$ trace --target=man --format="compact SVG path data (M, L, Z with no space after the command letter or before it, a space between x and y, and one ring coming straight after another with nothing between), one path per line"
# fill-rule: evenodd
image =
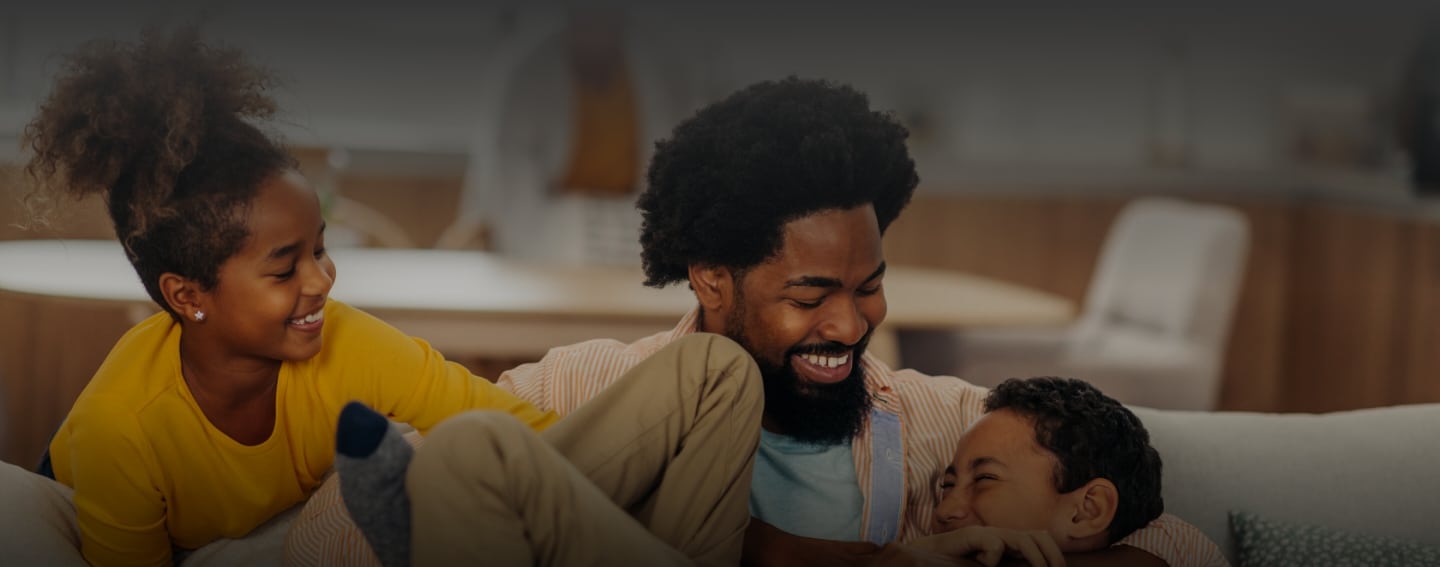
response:
M971 540L990 539L988 552L1004 549L1003 534L992 529L1027 530L1045 548L1068 552L1097 550L1110 546L1159 517L1163 511L1161 460L1140 420L1124 406L1084 381L1066 378L1008 379L989 392L984 405L985 415L962 434L952 464L945 470L934 518L934 533L968 530L976 534ZM937 552L954 552L949 536L929 536L907 544ZM1223 563L1218 547L1210 544L1207 549L1195 549L1195 555L1214 554L1206 562ZM981 555L980 560L991 564L999 557Z
M552 350L542 361L504 373L498 383L539 406L565 414L582 404L620 372L674 339L699 331L728 335L753 355L762 372L766 398L751 497L752 522L746 541L746 561L753 564L834 563L865 559L883 545L927 535L931 527L938 476L952 456L960 434L982 415L985 390L950 377L929 377L910 370L895 371L864 354L869 336L885 317L883 233L908 202L919 179L905 145L906 131L890 117L869 110L867 97L847 87L794 79L756 84L704 109L677 127L671 139L659 143L649 171L650 184L637 202L644 218L641 239L647 286L688 283L700 304L673 331L626 344L599 340ZM1187 563L1188 546L1205 536L1172 516L1163 518L1115 546L1074 559L1133 564L1163 559L1173 565Z
M928 377L912 370L894 370L864 353L868 338L885 317L883 233L909 201L919 179L905 145L906 130L887 115L871 111L866 96L847 87L794 78L752 85L696 113L657 146L638 205L644 217L641 240L647 285L689 284L699 305L672 330L628 344L603 339L552 349L542 360L503 373L498 384L540 407L565 416L595 396L625 372L671 342L696 332L722 333L746 349L760 368L766 394L750 499L753 518L745 536L745 562L756 565L837 565L906 560L907 548L889 545L930 535L940 475L952 457L962 432L982 416L986 390L949 377ZM1110 548L1068 558L1073 563L1195 565L1187 554L1205 535L1167 515Z

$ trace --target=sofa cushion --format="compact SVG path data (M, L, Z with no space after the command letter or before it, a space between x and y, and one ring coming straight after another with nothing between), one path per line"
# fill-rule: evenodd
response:
M1440 516L1440 492L1435 481L1440 478L1440 403L1318 414L1264 414L1237 412L1185 412L1132 408L1152 435L1152 442L1163 458L1163 493L1167 511L1195 525L1214 540L1233 563L1237 558L1227 522L1230 510L1245 510L1273 520L1315 525L1353 533L1392 537L1440 547L1440 530L1433 529L1434 519Z
M80 551L80 536L76 521L71 489L55 481L9 463L0 462L0 565L87 566ZM288 511L283 512L242 538L234 540L219 540L193 552L177 554L176 559L187 567L220 567L280 564L285 535L292 520L300 508L299 504Z
M9 565L87 565L79 551L79 533L74 521L75 512L70 489L49 479L9 463L0 462L0 562Z
M1382 566L1440 565L1440 548L1421 545L1392 538L1362 535L1310 525L1274 521L1244 512L1233 512L1230 516L1237 549L1238 567L1263 567L1287 565Z

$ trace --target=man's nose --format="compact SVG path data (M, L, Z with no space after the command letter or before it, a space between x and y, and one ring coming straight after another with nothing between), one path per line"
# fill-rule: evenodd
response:
M821 338L830 341L848 345L854 345L860 341L869 330L869 324L861 312L857 303L853 302L841 302L827 314L827 318L821 329Z

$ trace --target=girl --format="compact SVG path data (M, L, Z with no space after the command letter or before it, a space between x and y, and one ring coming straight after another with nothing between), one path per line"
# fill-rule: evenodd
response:
M49 448L56 479L73 488L84 557L94 565L162 565L172 562L172 548L194 549L220 538L236 538L307 497L334 463L336 418L347 401L356 400L423 432L449 416L474 407L508 412L531 429L544 429L556 419L447 361L430 346L328 296L337 272L324 247L325 225L318 200L286 151L251 122L272 116L276 104L263 92L270 79L233 50L205 46L193 29L167 35L148 32L138 44L91 43L72 56L24 137L33 154L26 171L40 183L32 202L52 202L49 193L104 197L117 235L149 295L164 311L138 324L121 338L76 402Z

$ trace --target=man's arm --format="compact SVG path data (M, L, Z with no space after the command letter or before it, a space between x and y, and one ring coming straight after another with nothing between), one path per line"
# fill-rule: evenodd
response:
M1114 547L1124 548L1128 547L1159 560L1155 565L1169 565L1175 567L1228 567L1229 563L1218 546L1196 527L1170 514L1163 514L1146 526L1119 541Z
M748 526L743 546L742 565L749 567L784 567L817 565L851 567L980 567L979 563L959 558L948 558L907 547L893 544L882 547L866 542L849 542L818 539L794 535L752 517Z
M1167 563L1160 558L1145 551L1125 545L1115 545L1096 551L1064 554L1067 567L1102 567L1106 566L1127 567L1168 567ZM1027 565L1024 560L1008 559L1001 564L1007 567L1021 567Z
M877 567L953 565L958 566L976 566L980 563L964 558L940 558L905 546L889 545L882 547L866 542L848 542L818 539L794 535L752 517L747 529L743 547L742 564L748 567L787 567L803 565L825 565ZM1167 563L1158 557L1136 548L1125 545L1116 545L1098 551L1066 554L1065 561L1067 566L1076 567L1130 566L1143 567L1168 567ZM1020 567L1029 565L1023 558L1009 558L1000 565Z
M864 566L880 548L867 542L845 542L817 539L793 535L756 518L751 517L745 536L741 563L748 567L787 567L804 565Z
M1168 563L1163 559L1146 551L1127 545L1120 544L1089 552L1073 552L1064 554L1064 565L1083 567L1123 566L1156 567L1168 567ZM976 543L970 540L972 536L962 529L955 531L931 535L908 542L905 546L916 547L925 550L955 555L956 550L970 550L976 548ZM1007 543L1004 547L1008 550L999 565L1006 567L1020 567L1032 564L1015 552L1021 547ZM1050 547L1049 558L1061 554L1047 535L1043 538Z

